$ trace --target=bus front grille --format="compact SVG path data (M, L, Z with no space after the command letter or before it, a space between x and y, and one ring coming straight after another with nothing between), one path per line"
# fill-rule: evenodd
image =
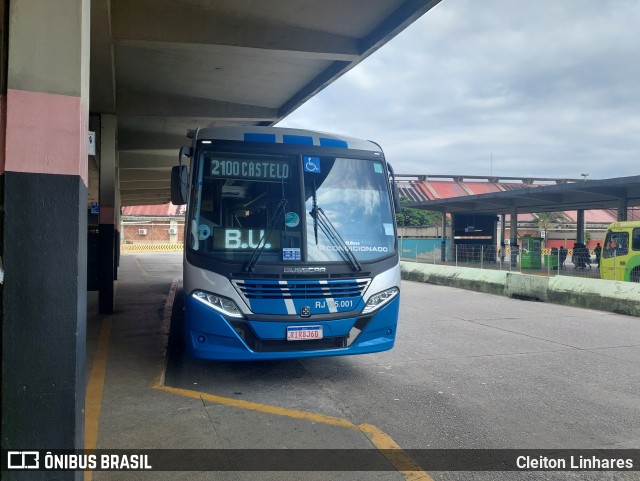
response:
M353 280L297 281L238 280L234 282L235 287L244 298L249 300L258 299L321 299L344 298L355 298L362 297L371 279L355 279Z

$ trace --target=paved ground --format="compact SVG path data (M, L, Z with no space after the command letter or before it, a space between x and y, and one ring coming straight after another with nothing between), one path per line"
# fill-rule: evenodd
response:
M166 301L173 279L181 276L179 253L123 255L118 288L118 313L111 317L112 327L98 433L97 447L162 448L367 448L396 445L406 449L465 448L640 448L640 319L570 307L523 301L422 283L402 282L401 322L396 347L387 353L360 356L257 363L217 363L186 359L175 351L169 359L163 390L153 386L162 368L162 355L166 340ZM330 473L192 473L181 478L174 473L144 473L151 479L206 479L413 479L395 472ZM637 473L601 473L429 472L433 480L458 479L638 479ZM121 473L94 473L96 479L143 479L140 475L124 478ZM373 426L381 435L377 438L362 426ZM384 444L375 444L372 439L382 439Z

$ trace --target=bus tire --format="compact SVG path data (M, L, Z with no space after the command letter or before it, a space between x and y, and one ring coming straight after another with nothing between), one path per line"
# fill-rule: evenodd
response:
M637 267L633 269L630 274L630 278L629 278L631 282L640 282L640 267Z

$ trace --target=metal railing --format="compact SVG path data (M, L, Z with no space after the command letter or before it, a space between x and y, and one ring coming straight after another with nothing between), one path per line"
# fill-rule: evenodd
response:
M549 276L562 275L600 279L599 266L595 256L585 250L557 249L543 249L541 254L534 254L530 252L524 252L518 247L501 249L491 245L456 245L451 249L447 247L443 257L443 252L441 248L418 252L416 248L413 252L402 251L401 259L416 262L484 269L502 270Z

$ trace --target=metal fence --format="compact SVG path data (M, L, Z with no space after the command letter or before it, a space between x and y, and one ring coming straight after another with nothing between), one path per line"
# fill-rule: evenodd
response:
M554 249L542 249L542 254L536 254L529 252L524 252L520 249L507 247L502 250L491 245L454 245L452 249L447 246L445 250L445 260L443 260L443 253L441 248L434 248L425 252L401 250L401 258L405 260L440 265L449 265L474 268L513 271L537 275L545 275L549 276L562 275L593 278L600 279L599 266L594 255L585 249Z

